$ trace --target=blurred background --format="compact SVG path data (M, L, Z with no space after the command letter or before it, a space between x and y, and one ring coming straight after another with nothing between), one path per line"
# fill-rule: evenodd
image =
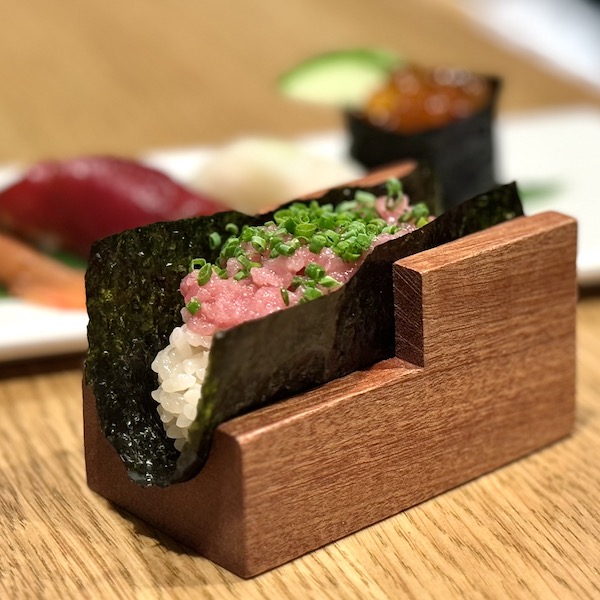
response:
M152 2L141 0L91 2L28 0L21 2L0 0L0 163L92 153L135 155L150 149L219 143L249 132L287 136L340 127L341 119L334 109L297 104L280 96L274 87L279 74L314 53L347 47L376 46L394 49L409 58L428 65L457 65L502 76L506 80L500 106L501 113L577 104L600 105L600 90L572 64L559 66L543 49L544 36L534 31L547 31L555 54L563 54L568 38L581 42L598 81L598 36L584 29L598 14L593 2L584 0L521 1L451 0L332 0L326 3L315 0L256 0L250 4L224 0ZM571 18L560 18L561 31L551 14L560 4ZM501 30L521 39L507 40ZM582 13L578 22L575 8Z
M565 76L573 77L585 82L596 91L600 91L600 2L596 0L504 0L500 2L492 0L463 0L460 4L468 15L482 27L494 34L499 42L505 42L526 53L541 65L551 65Z

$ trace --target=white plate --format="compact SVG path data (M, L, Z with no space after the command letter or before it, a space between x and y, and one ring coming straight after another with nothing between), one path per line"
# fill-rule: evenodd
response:
M525 210L528 215L549 210L559 211L574 217L578 220L578 278L581 285L600 284L600 237L597 230L600 225L600 195L598 181L600 170L600 110L582 107L526 114L503 119L498 130L498 159L501 181L516 180L523 190L549 186L555 189L552 193L535 198L524 195Z
M582 284L600 283L600 238L594 229L600 224L600 201L597 189L597 174L600 169L600 112L592 109L578 108L565 110L516 116L502 119L498 127L498 153L501 181L516 180L525 191L535 188L552 188L552 193L542 196L526 198L525 206L527 214L556 209L579 219L578 277ZM5 361L86 351L87 343L86 331L87 316L84 311L55 310L39 307L15 299L0 299L0 361ZM183 182L189 181L211 154L209 147L152 152L144 160ZM299 144L314 153L329 158L345 157L348 144L345 135L338 131L300 138ZM0 170L0 188L19 177L19 169L13 165Z
M0 299L0 361L8 361L46 356L84 352L87 348L87 338L86 334L87 320L87 312L76 310L55 310L38 306L14 299Z

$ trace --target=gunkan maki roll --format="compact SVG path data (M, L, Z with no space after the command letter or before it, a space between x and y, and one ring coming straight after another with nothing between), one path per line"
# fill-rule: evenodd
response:
M415 65L404 65L395 69L384 84L373 92L362 106L344 113L351 140L350 155L369 169L407 158L429 161L440 178L444 207L449 208L477 194L487 191L495 185L493 128L496 103L500 89L500 81L494 77L477 75L461 69L447 68L426 69Z

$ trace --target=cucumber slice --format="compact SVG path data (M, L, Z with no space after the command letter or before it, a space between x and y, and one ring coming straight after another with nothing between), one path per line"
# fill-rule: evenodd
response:
M307 60L282 75L278 81L278 88L283 94L294 99L345 108L356 108L364 104L370 95L384 83L392 70L402 64L403 60L398 55L385 50L364 48L330 52L318 55Z

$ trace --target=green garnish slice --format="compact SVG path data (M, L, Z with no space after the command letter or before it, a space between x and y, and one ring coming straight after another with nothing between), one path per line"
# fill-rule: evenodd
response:
M321 266L315 263L310 263L305 267L305 272L306 276L313 280L317 281L321 279L325 276L325 269Z
M199 286L206 285L210 279L212 274L212 265L209 263L205 263L199 270L197 276L197 281Z
M278 88L285 95L293 99L344 108L357 108L363 105L372 93L386 81L392 71L403 63L403 59L395 53L384 49L365 48L329 52L311 57L285 73L278 79Z
M206 264L206 260L202 258L195 258L190 261L189 270L189 272L191 272L202 267Z
M323 296L323 292L317 288L310 287L306 287L302 296L301 301L311 301L319 298Z
M195 315L201 308L201 303L195 298L194 298L188 302L186 306L189 312L193 315Z
M236 224L232 223L228 223L225 227L225 231L233 235L238 235L239 231L239 227Z
M220 234L216 232L212 232L209 236L209 247L214 250L214 249L218 248L221 244L221 238Z
M386 207L391 210L396 206L398 202L402 195L403 187L402 189L402 184L399 179L395 178L390 178L386 183L387 196Z

